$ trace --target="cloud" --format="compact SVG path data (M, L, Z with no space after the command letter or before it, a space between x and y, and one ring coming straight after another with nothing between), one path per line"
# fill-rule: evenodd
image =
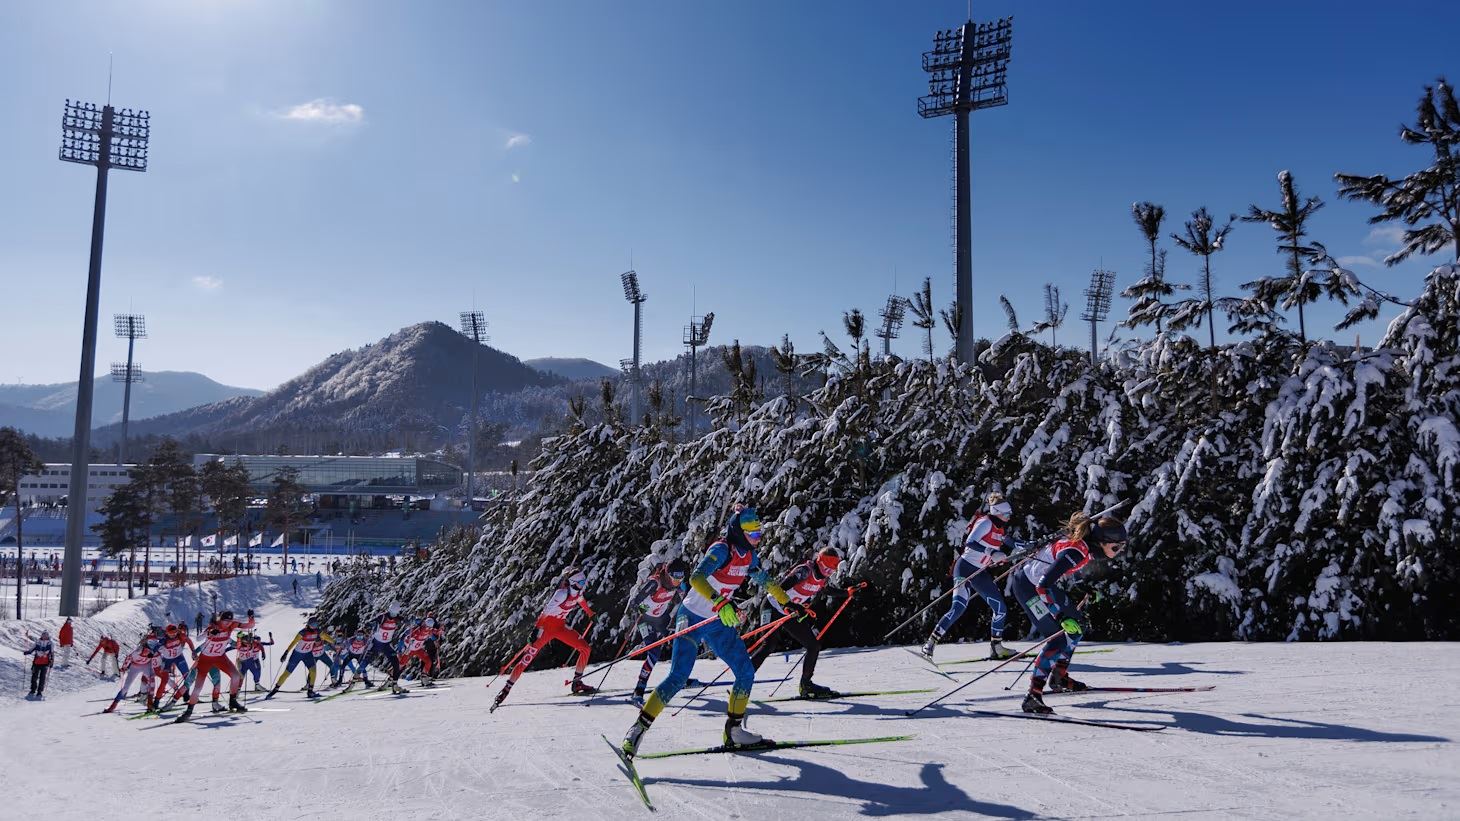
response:
M273 115L279 119L294 121L324 123L334 125L357 125L364 121L364 111L362 106L352 103L338 103L328 98L320 98L311 101L295 105L277 112Z
M521 179L521 175L520 172L513 172L511 175L511 181L514 183L520 183Z
M532 139L529 135L522 133L511 133L506 139L504 147L507 150L526 146L531 144Z
M1372 228L1364 240L1365 245L1383 245L1396 248L1403 243L1404 228L1397 226L1384 226Z
M1350 256L1340 256L1335 260L1342 266L1349 267L1357 265L1361 266L1382 267L1382 260L1376 260L1373 256L1359 255L1354 255Z
M215 291L221 288L223 284L223 280L219 277L208 275L196 275L191 278L192 285L200 290L207 291Z

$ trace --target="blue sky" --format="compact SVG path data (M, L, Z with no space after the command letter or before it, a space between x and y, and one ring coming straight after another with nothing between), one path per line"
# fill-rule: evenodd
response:
M818 329L842 338L840 313L854 306L873 314L895 286L905 295L930 274L940 303L952 298L950 120L920 120L914 101L927 87L919 62L934 33L966 18L965 2L245 2L241 0L132 0L122 3L37 2L0 4L0 275L7 309L0 337L0 382L59 382L76 378L94 173L55 159L63 99L104 100L108 53L116 55L113 103L152 111L152 167L144 174L113 172L101 304L104 331L114 311L145 312L152 335L137 354L144 369L198 370L226 383L270 388L333 352L373 341L405 325L482 309L495 346L519 356L586 356L610 364L629 354L631 313L617 279L632 259L646 293L645 357L676 355L692 307L717 313L712 341L772 344L788 331L801 351L818 348ZM1059 284L1077 317L1091 268L1104 264L1123 286L1140 275L1144 245L1128 214L1133 200L1164 203L1170 232L1198 205L1223 215L1277 202L1276 172L1291 168L1301 189L1328 201L1312 232L1370 284L1411 295L1435 259L1388 269L1372 264L1396 245L1390 232L1366 225L1370 207L1336 201L1334 171L1405 174L1427 158L1395 137L1426 83L1455 70L1460 5L1431 3L1248 3L976 2L974 17L1016 16L1009 105L973 115L975 333L1002 333L1001 292L1033 323L1046 280ZM1241 224L1214 263L1221 292L1280 267L1270 228ZM1190 282L1197 262L1167 242L1170 278ZM97 362L123 358L125 343L103 334ZM1338 310L1310 312L1309 329L1331 327ZM909 327L895 349L916 355L918 333ZM1377 340L1380 322L1359 328L1365 344ZM1086 337L1071 323L1061 340Z

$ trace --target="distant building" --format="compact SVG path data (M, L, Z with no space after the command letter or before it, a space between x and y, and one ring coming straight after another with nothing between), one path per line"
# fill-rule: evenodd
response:
M69 493L71 465L67 463L47 463L42 473L22 476L19 485L19 492L22 506L34 505L65 505ZM130 483L130 472L136 465L92 465L89 469L86 500L87 513L95 513L117 487Z
M286 456L197 454L193 464L198 468L210 461L221 461L225 464L241 463L249 473L251 487L258 496L265 496L282 470L292 468L298 471L298 480L307 494L317 495L319 507L327 509L355 508L360 509L397 507L388 497L428 496L445 493L462 485L462 469L440 461L412 456Z

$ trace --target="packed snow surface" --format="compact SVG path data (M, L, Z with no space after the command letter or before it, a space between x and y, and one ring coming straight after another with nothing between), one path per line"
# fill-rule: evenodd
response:
M900 648L836 650L822 655L817 681L842 690L932 689L930 693L811 703L795 701L752 706L749 728L780 740L915 735L911 741L854 746L638 761L649 795L664 818L818 819L859 817L1144 818L1227 819L1459 817L1460 719L1451 682L1460 680L1460 646L1448 644L1314 643L1270 644L1088 645L1106 652L1079 655L1071 673L1093 686L1215 686L1206 693L1050 695L1049 703L1064 715L1164 728L1147 733L974 714L970 710L1016 711L1025 679L1006 692L1022 662L989 676L913 719L904 713L955 686ZM632 686L638 665L625 662L611 669L606 696L594 701L566 695L564 669L528 673L495 715L487 712L492 693L481 679L455 679L433 693L377 697L353 694L316 705L288 687L275 699L243 718L201 717L189 726L98 714L116 685L99 684L37 702L0 702L0 768L28 790L71 799L44 802L47 819L138 818L175 817L273 819L396 818L640 818L649 816L599 734L617 742L636 715L621 690ZM716 687L677 717L669 715L692 691L680 695L644 739L642 753L717 744L723 722L725 690ZM274 586L259 588L276 639L286 640L302 605ZM777 655L762 668L760 680L779 680L796 658ZM982 655L983 645L944 645L940 662ZM993 664L945 666L961 684ZM695 673L708 681L721 666L705 659ZM774 685L758 683L752 698L765 698ZM0 816L27 817L18 805Z

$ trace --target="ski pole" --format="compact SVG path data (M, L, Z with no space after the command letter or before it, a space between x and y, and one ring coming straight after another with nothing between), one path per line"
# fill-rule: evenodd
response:
M693 631L720 618L718 614L716 614L645 646L636 649L611 661L597 667L590 671L585 672L585 676L595 674L606 667L625 659L633 657L670 642L677 638Z
M752 656L780 627L783 623L796 614L793 613L767 624L742 636L742 640L749 638L760 632L767 631L756 643L747 650L747 654ZM730 669L728 664L712 681L706 684L697 692L683 703L672 715L677 716L692 701L698 698L711 686L718 682Z
M818 632L816 637L818 641L826 634L842 612L850 603L853 596L857 590L867 587L869 583L864 581L854 586L847 588L847 597L822 629ZM781 687L800 666L805 659L806 650L803 650L801 656L793 667L771 692L770 697L774 697Z
M1045 638L1035 645L1019 653L963 684L917 709L905 712L905 717L911 717L924 710L935 705L965 688L1009 664L1041 648L1056 636L1062 635L1064 631L1058 631L1050 636Z
M887 641L893 635L942 600L956 591L961 586L956 584L953 588L941 595L928 605L918 611L890 631L883 637L882 641ZM1094 520L1112 513L1126 505L1127 501L1123 500L1089 517ZM1001 580L1020 565L1034 557L1035 553L1031 553L1022 557L1017 563L995 579L995 581ZM1058 535L1060 531L1055 531L1033 540L1027 543L1037 545ZM966 584L974 578L989 568L985 567L965 578L961 584Z
M616 656L621 655L628 642L633 635L638 623L644 614L642 610L640 610L616 652ZM599 684L597 689L602 690L614 664L610 664ZM585 707L595 699L589 699L584 702Z
M496 680L515 664L520 656L527 650L531 643L530 642L522 646L517 652L499 671L486 685L489 690Z

